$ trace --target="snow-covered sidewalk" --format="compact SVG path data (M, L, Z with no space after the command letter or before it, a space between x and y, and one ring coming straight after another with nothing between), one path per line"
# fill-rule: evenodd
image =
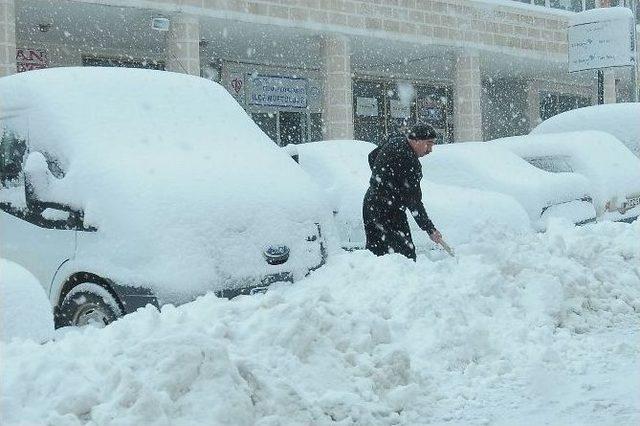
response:
M27 341L2 342L1 424L86 424L159 425L224 424L233 425L354 424L371 425L404 424L634 425L640 423L640 341L640 222L632 224L604 223L577 228L554 222L546 234L508 235L493 231L478 236L473 244L456 247L458 258L433 261L422 255L415 264L399 256L375 257L365 252L344 253L296 285L278 285L266 294L225 301L208 295L184 306L141 310L105 328L57 331L56 341L41 345Z

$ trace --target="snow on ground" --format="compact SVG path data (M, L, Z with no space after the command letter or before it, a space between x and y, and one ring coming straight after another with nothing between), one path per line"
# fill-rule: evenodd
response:
M600 223L578 228L554 221L545 234L512 235L489 229L470 243L456 247L458 257L433 261L422 255L416 264L395 254L378 259L366 252L344 253L296 285L279 285L263 295L224 300L208 295L179 308L143 309L103 329L66 330L44 346L24 340L2 345L2 424L173 424L279 425L300 424L384 425L391 424L590 424L631 425L640 424L640 346L637 339L640 322L640 222L631 224Z
M29 339L39 342L43 342L51 338L54 333L54 327L53 314L48 297L35 277L22 267L12 262L0 258L0 341L9 341L13 339Z

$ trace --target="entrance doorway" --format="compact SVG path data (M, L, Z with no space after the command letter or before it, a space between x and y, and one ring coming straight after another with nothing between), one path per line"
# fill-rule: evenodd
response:
M298 144L304 142L307 138L304 137L306 128L306 116L298 112L279 112L280 143L281 147L290 144Z
M298 144L307 142L320 140L322 136L320 114L296 111L275 111L273 112L253 112L251 116L255 123L279 146L285 146L289 144Z
M360 78L353 81L354 129L354 138L380 144L387 140L390 136L401 133L411 126L417 123L433 125L438 135L437 143L450 143L453 139L453 112L452 91L450 87L445 85L433 85L421 82L410 82L387 80L378 80L374 78ZM407 103L407 92L411 93Z

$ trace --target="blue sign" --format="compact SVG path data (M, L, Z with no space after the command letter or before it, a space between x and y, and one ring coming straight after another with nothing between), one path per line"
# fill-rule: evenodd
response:
M253 105L277 107L300 108L306 108L308 103L307 88L307 78L255 75L249 75L249 104Z

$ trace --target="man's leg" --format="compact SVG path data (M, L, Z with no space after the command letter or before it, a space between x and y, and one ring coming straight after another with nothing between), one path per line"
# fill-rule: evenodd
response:
M394 218L391 228L393 229L387 233L386 238L388 245L393 251L393 252L401 254L415 261L416 259L416 254L409 225L406 217L403 213L402 216Z
M363 218L366 240L366 249L379 256L387 254L387 245L385 244L384 227L378 216L375 203L365 197L363 205Z

